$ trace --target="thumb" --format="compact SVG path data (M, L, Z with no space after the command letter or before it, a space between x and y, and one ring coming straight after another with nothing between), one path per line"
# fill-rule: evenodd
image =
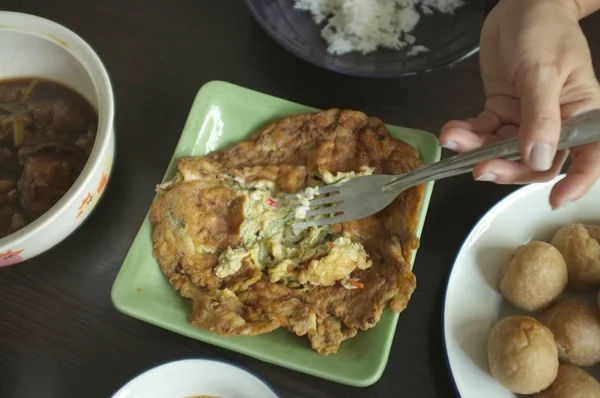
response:
M528 74L520 86L521 114L521 123L519 131L520 148L523 160L533 171L547 171L552 167L560 134L561 125L560 94L563 84L554 73L545 73L537 72Z

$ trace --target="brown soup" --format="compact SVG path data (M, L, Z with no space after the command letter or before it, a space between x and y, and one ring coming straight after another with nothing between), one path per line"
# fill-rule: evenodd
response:
M0 238L17 231L42 215L62 197L77 179L89 157L94 143L98 121L97 113L87 100L71 89L54 81L34 78L21 78L0 81Z
M203 395L199 395L201 396L187 397L190 398L221 398L219 397L213 396Z

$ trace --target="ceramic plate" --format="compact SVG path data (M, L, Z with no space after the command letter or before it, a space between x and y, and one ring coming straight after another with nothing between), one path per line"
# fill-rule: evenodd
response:
M121 312L131 316L170 330L208 343L245 354L261 360L334 381L355 386L367 386L377 381L385 368L393 339L398 315L387 311L375 328L343 343L337 355L321 356L311 349L306 337L298 337L283 329L259 336L222 338L190 325L188 319L191 309L191 301L182 299L163 276L157 263L152 255L151 222L146 218L123 264L112 290L112 301ZM314 109L222 82L211 82L202 87L196 98L165 177L171 179L175 171L177 159L183 156L195 155L200 156L228 146L247 137L269 122L294 114L316 111ZM426 132L397 127L388 126L392 135L408 142L418 150L423 161L428 164L437 161L440 156L440 148L436 137ZM421 232L433 187L430 183L425 192L417 233Z
M525 315L524 311L518 310L505 301L497 289L499 269L511 251L530 240L541 240L549 242L555 232L566 223L580 222L600 225L600 213L598 205L600 198L600 183L596 184L587 196L562 209L552 211L548 202L551 188L562 176L549 183L533 184L520 189L508 196L491 209L478 223L470 233L457 256L448 284L446 295L444 321L447 355L457 388L462 398L481 398L484 390L486 398L513 398L518 396L503 388L489 373L487 354L487 339L492 326L503 317L513 315ZM600 378L600 367L588 371ZM592 299L596 291L587 293ZM527 314L536 317L540 314Z
M279 398L274 391L256 376L240 368L223 362L200 359L190 359L168 363L151 369L136 377L114 394L112 398L258 398Z
M326 22L317 26L309 12L294 9L294 0L245 0L250 12L261 27L277 42L289 51L299 57L318 66L334 71L350 75L381 78L388 78L412 75L451 66L477 53L482 25L489 11L494 7L498 0L487 0L467 1L452 14L444 14L437 12L422 17L413 32L418 44L424 45L430 51L413 56L408 55L410 47L400 50L379 49L367 54L353 52L341 55L333 55L327 52L328 43L320 34Z

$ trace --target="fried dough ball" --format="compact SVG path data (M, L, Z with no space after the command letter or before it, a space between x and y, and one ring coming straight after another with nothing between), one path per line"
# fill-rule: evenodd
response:
M559 357L561 361L584 367L592 366L600 362L600 316L597 309L592 306L578 300L570 299L565 299L559 301L553 305L543 313L540 319L542 323L552 331L558 347Z
M532 394L543 390L549 387L555 379L557 374L559 365L557 347L551 331L532 317L522 316L515 316L502 319L491 330L488 341L488 359L491 372L494 378L499 381L502 385L513 392L523 394Z
M501 267L500 274L499 289L504 297L516 307L529 311L535 311L546 307L560 295L566 286L568 279L567 267L561 253L553 246L545 242L534 241L521 246L512 252L507 262Z
M594 225L585 225L585 227L592 238L599 242L600 242L600 226Z
M600 228L596 226L588 226L581 224L575 223L566 225L557 231L551 242L561 253L565 260L567 266L568 272L569 285L575 288L582 289L594 286L600 286L600 243L597 241L600 237Z
M570 364L560 364L559 367L557 378L549 388L535 395L534 398L589 398L600 397L600 383L592 376L582 369Z

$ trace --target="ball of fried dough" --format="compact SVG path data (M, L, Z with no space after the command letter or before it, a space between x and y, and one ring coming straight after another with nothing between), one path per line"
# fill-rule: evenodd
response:
M600 242L600 226L596 225L585 225L585 227L588 232L590 236L590 237L599 242Z
M595 226L588 226L581 224L575 223L564 226L556 232L551 242L562 254L567 264L569 284L575 288L582 289L593 286L600 286L600 244L598 240L600 237L600 229Z
M597 309L581 301L572 299L565 299L557 302L545 311L539 320L552 331L558 347L559 357L561 361L584 367L592 366L600 362L600 316Z
M543 390L549 387L555 379L558 371L558 356L557 347L551 331L532 317L522 316L514 316L502 319L492 328L488 340L488 359L491 372L494 378L505 387L513 392L523 394L532 394Z
M529 311L535 311L546 307L560 295L566 286L568 279L567 267L561 253L553 246L545 242L533 241L518 248L511 253L507 262L502 266L500 273L499 290L506 299L516 307Z
M600 383L592 376L582 369L573 365L567 364L560 364L557 377L550 387L534 396L536 398L585 398L600 397Z

